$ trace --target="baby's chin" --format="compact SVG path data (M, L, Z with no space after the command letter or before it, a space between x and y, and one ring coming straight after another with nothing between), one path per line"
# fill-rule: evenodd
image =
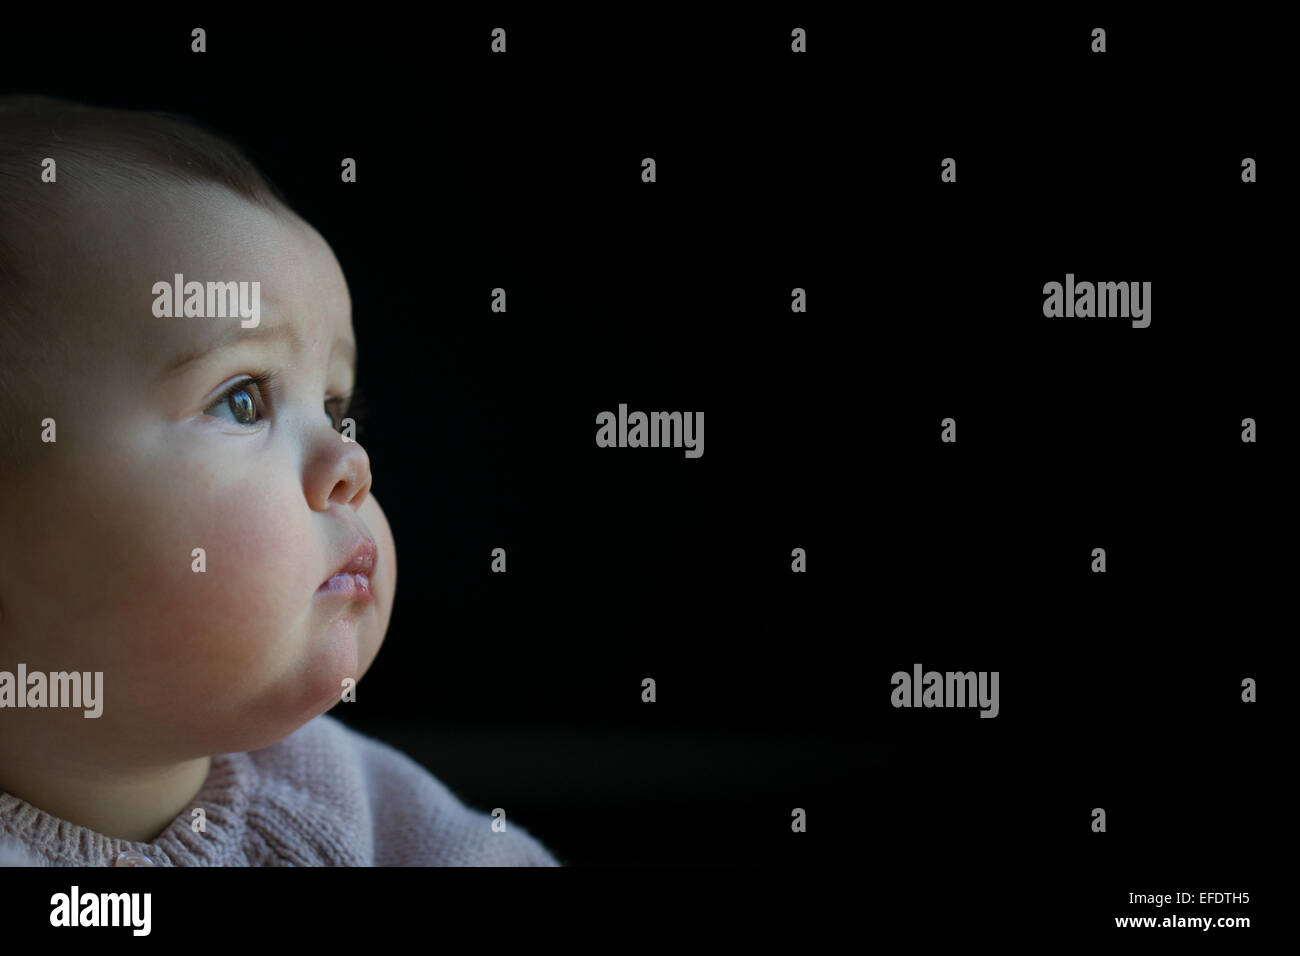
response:
M290 707L282 701L241 715L237 725L230 727L216 739L208 739L206 749L210 754L252 751L271 746L288 737L312 720L340 705L342 694L332 693L312 701L295 700Z
M311 719L341 703L354 703L358 696L358 685L376 658L383 636L379 631L377 621L371 620L359 626L346 626L328 631L300 673L297 688L285 687L286 697L295 702L294 711Z
M322 714L340 707L339 714L365 700L366 688L359 685L377 657L384 640L392 589L376 604L360 613L336 615L321 614L305 624L302 620L244 631L234 628L240 644L214 648L207 667L187 668L178 673L162 663L151 664L135 674L127 699L149 700L130 723L134 733L156 741L176 754L191 757L256 750L273 745ZM146 653L144 660L158 662L159 655ZM168 688L166 695L158 695L157 688Z
M360 693L360 681L377 655L383 634L363 634L323 643L319 653L294 675L288 675L239 708L236 726L229 727L220 745L209 747L211 753L254 750L269 746L290 735L311 720L341 705L345 708L356 703Z

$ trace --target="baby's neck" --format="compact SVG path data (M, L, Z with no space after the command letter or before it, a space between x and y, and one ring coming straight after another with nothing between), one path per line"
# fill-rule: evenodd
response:
M65 766L54 770L29 764L6 764L0 772L0 789L20 798L51 815L110 837L133 842L151 842L182 814L202 789L210 769L211 757L203 758L130 776L108 775L99 767L80 775Z

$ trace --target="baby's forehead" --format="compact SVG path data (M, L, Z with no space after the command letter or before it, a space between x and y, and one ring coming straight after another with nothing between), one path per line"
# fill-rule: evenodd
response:
M46 254L59 261L46 271L48 280L63 275L61 294L72 299L70 312L112 334L140 337L150 352L206 342L215 330L203 323L240 323L229 303L242 293L246 302L255 282L259 305L272 322L299 324L307 334L326 326L342 337L351 324L351 304L346 281L329 245L311 226L287 209L267 209L215 183L182 184L154 188L135 184L62 204L62 248L46 248ZM210 290L227 303L225 316L186 317L186 302L199 287L205 307L213 299ZM182 290L169 300L174 314L158 316L161 286Z
M224 273L287 271L298 265L310 265L308 249L324 241L291 211L267 208L215 183L169 183L159 186L124 184L65 204L73 251L85 253L84 258L103 257L102 265L117 264L121 269L169 267L173 269L207 270L215 274L200 279L220 279ZM263 276L231 275L235 280Z

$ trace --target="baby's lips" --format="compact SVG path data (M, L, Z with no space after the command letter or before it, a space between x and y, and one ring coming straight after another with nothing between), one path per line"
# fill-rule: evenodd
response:
M373 539L368 535L361 535L356 538L346 558L330 573L322 584L322 588L335 576L339 574L372 576L378 557L378 548Z

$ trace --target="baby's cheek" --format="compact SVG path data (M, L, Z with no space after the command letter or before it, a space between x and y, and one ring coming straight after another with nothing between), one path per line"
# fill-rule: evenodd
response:
M374 583L377 591L378 603L382 624L386 627L394 599L397 576L397 562L394 538L385 514L374 495L368 495L357 513L375 540L379 553L379 560Z
M302 555L301 533L270 520L258 522L232 517L173 540L165 556L155 554L156 581L138 592L141 598L139 639L153 646L135 648L147 660L175 668L174 681L195 694L220 693L227 699L245 694L292 665L293 643L300 641L313 590L314 571L308 556Z
M359 635L357 652L359 675L367 671L376 657L384 639L390 622L394 602L397 577L397 566L395 544L389 524L377 500L371 494L359 509L359 514L374 538L379 552L379 558L376 568L377 573L372 582L376 598L373 617L369 627Z

